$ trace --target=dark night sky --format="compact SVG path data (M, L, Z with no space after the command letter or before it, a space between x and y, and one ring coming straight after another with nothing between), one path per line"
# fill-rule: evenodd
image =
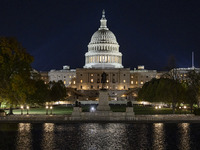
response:
M108 27L115 35L120 46L120 50L123 55L123 66L133 68L139 65L145 65L145 68L163 70L167 63L170 55L175 56L178 67L191 67L191 52L195 51L195 66L199 68L200 62L200 1L194 0L106 0L0 0L0 36L13 36L17 38L27 50L30 54L34 56L34 62L32 66L36 69L41 71L53 69L62 69L62 65L69 65L73 68L82 68L84 65L84 55L87 50L87 46L90 41L92 35L99 27L99 21L101 17L102 10L105 9L108 22Z

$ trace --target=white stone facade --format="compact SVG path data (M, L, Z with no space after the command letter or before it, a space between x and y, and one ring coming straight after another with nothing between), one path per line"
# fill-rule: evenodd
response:
M66 87L73 87L75 88L76 83L75 78L76 80L76 70L74 69L65 68L67 67L65 65L62 70L50 70L49 74L48 72L49 80L50 81L54 82L52 81L58 82L60 80L64 82L62 83L64 83Z
M138 69L131 70L130 73L130 84L129 88L133 88L142 87L144 83L148 82L149 81L154 78L157 78L157 74L158 74L156 70L146 70L143 65L141 69L141 66L138 66Z

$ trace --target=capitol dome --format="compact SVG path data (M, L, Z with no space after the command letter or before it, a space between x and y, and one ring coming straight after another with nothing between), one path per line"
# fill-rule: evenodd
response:
M107 44L111 43L114 44L118 44L116 38L114 34L109 30L101 29L103 30L99 30L94 33L91 39L91 42L89 44L105 43L109 43Z
M102 16L102 17L100 21L100 28L92 35L91 40L88 46L88 51L85 55L85 64L84 68L123 68L122 63L122 55L119 51L119 45L115 36L107 27L107 21L105 17L105 12L103 9Z

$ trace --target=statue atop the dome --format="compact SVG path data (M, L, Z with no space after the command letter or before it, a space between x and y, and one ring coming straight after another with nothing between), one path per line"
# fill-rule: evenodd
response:
M105 10L103 8L102 14L102 18L105 18Z

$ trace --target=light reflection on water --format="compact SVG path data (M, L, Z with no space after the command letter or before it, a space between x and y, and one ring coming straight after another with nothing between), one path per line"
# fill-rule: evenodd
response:
M80 126L81 132L82 133L80 138L82 145L81 149L85 150L86 149L90 150L105 149L129 149L129 146L126 134L126 125L124 124L94 124L90 123L92 124L83 124Z
M42 145L42 149L47 150L53 150L54 148L54 137L55 139L54 128L55 124L53 123L44 123L43 126L43 130Z
M31 148L32 137L31 136L31 124L29 123L19 123L18 126L18 131L17 140L16 149L21 150L30 150Z
M189 123L181 123L183 124L178 124L180 137L180 142L179 149L184 150L189 150L190 148L190 130Z
M21 123L17 124L0 124L0 149L8 146L6 141L16 141L11 143L14 149L24 150L37 149L42 149L46 150L57 149L63 149L72 150L76 149L81 150L122 150L136 150L155 149L153 150L176 149L186 150L191 149L196 149L199 145L198 143L200 139L200 128L199 124L180 123L180 124L151 123L147 124L136 124L114 123L92 123L60 124L48 123L40 124Z
M158 150L162 150L166 149L165 146L165 135L164 126L163 128L164 124L162 123L154 123L153 126L153 149Z

